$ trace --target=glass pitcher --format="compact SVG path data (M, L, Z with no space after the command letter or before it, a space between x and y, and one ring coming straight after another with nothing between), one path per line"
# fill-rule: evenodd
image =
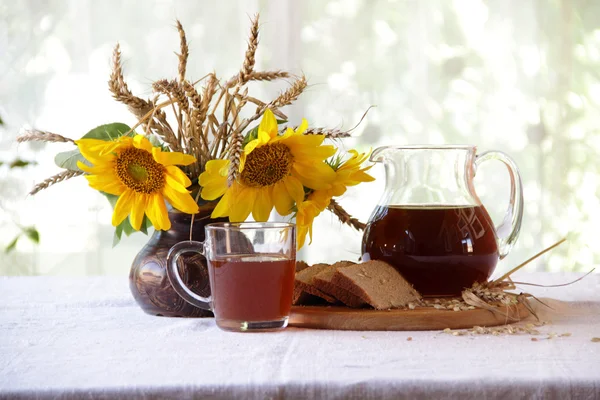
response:
M374 259L385 261L392 265L424 296L456 296L474 283L486 281L492 274L498 261L507 255L519 234L523 211L523 199L521 178L516 165L511 158L502 152L490 151L477 155L475 146L466 145L460 146L449 145L445 146L389 146L376 149L371 156L371 162L383 162L385 169L386 187L379 204L373 212L364 233L362 245L363 261ZM508 169L511 182L510 203L502 223L496 228L475 192L473 182L477 166L487 160L498 160L504 163Z

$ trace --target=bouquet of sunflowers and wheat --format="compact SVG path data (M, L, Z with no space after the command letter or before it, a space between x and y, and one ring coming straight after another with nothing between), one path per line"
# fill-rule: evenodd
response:
M347 213L336 201L348 187L373 180L363 165L369 155L352 150L342 154L334 144L323 144L326 139L336 139L350 136L350 131L309 127L306 119L297 127L286 126L288 119L280 108L291 105L308 86L305 76L295 77L284 71L255 71L255 58L259 35L258 15L253 18L245 59L239 73L223 82L213 72L196 82L186 79L186 69L189 52L185 33L181 24L177 21L180 43L178 75L174 80L163 79L153 83L154 97L146 100L133 95L124 79L119 44L114 49L109 88L114 98L126 105L139 121L133 128L121 123L106 124L93 129L76 141L58 134L37 130L26 131L17 141L72 142L77 148L55 155L56 164L65 170L36 185L31 194L68 179L81 175L87 179L90 186L106 195L113 205L112 225L116 227L115 236L119 240L123 232L146 231L151 225L157 230L169 230L171 226L168 211L169 207L191 215L198 212L200 199L216 202L211 218L227 217L234 222L246 220L251 214L255 221L266 221L274 208L281 215L296 218L299 249L309 236L312 240L312 225L315 218L325 210L331 211L344 223L360 230L365 226ZM272 101L262 101L248 94L247 83L254 81L268 82L281 79L292 79L291 86ZM255 111L244 117L242 111L249 106L255 107Z

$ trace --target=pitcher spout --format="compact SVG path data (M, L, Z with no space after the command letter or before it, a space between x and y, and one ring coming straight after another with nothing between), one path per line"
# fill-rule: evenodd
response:
M393 150L393 146L382 146L384 147L379 147L375 149L372 153L370 157L370 161L373 162L381 162L385 161L388 157L391 150Z

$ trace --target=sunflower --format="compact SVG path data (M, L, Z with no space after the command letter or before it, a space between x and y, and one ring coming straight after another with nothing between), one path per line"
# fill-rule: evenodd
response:
M372 165L365 168L361 168L363 162L369 158L370 153L359 153L355 150L350 150L351 157L340 165L336 170L336 176L331 189L332 198L343 195L346 191L348 186L354 186L364 182L371 182L375 180L375 178L365 172L372 168Z
M212 214L213 218L228 216L231 221L243 221L251 214L256 221L267 221L273 206L280 215L287 215L291 213L295 204L302 202L305 196L305 187L314 190L329 190L337 173L324 161L335 153L335 146L323 145L324 135L303 135L308 125L305 119L296 130L289 128L280 137L276 120L271 110L267 109L258 128L257 137L245 145L241 160L239 178L228 188L227 177L229 166L229 160L212 160L207 163L205 171L200 175L199 182L203 188L201 193L202 199L209 200L221 199Z
M193 156L175 152L163 152L160 147L153 147L147 138L140 134L133 137L123 136L113 141L107 141L96 139L82 139L75 142L83 156L92 166L78 162L78 167L87 173L86 177L91 187L102 192L118 196L112 218L112 226L118 226L128 215L133 228L139 231L145 214L157 230L167 230L171 227L166 206L165 199L175 208L186 213L193 214L198 212L198 206L186 188L192 184L190 180L176 165L188 165L196 161Z
M305 201L297 204L297 212L296 216L298 248L301 248L305 242L307 233L312 243L312 225L315 218L329 206L332 198L343 195L346 191L348 186L355 186L362 182L369 182L374 181L373 177L366 173L372 166L361 168L362 163L368 158L370 153L363 153L359 154L356 150L350 150L351 157L343 163L340 158L333 162L331 168L335 170L336 176L329 189L315 190L309 192L306 197Z

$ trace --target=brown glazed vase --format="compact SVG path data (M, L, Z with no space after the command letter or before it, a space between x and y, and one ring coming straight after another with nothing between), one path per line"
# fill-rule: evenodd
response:
M172 287L166 273L166 258L170 248L178 242L189 240L190 234L191 215L173 211L168 213L171 223L171 229L167 231L155 231L148 242L141 250L133 261L130 273L130 289L136 301L144 312L152 315L174 317L213 317L212 312L195 307L188 303L179 296ZM195 253L190 253L182 255L179 270L182 278L187 286L196 293L202 296L207 296L211 293L205 257ZM206 203L200 205L200 212L195 215L192 230L192 241L205 241L205 225L215 222L226 222L228 218L211 219L210 216L217 203Z

